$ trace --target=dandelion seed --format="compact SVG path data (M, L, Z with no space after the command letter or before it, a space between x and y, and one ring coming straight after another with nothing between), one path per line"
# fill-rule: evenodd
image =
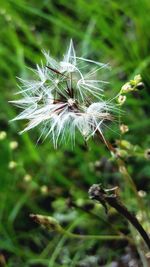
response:
M59 62L52 58L49 53L42 51L46 59L46 65L41 64L41 66L37 65L37 70L33 70L34 74L36 75L37 79L30 81L19 79L22 84L21 89L18 93L23 96L21 100L9 101L23 110L14 120L28 120L28 124L21 133L23 133L37 126L40 126L41 132L39 139L43 137L44 141L48 137L50 137L55 147L57 147L58 142L65 142L69 138L74 144L76 130L78 130L84 138L88 139L96 134L98 131L103 138L104 141L103 130L104 122L113 121L113 114L117 109L113 106L112 101L104 101L103 86L108 82L97 79L98 73L102 68L108 68L107 64L103 64L95 61L76 56L76 55L72 40L62 60Z

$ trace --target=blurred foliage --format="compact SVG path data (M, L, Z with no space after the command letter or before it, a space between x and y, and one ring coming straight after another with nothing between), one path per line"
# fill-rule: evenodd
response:
M37 226L29 217L29 213L40 213L54 216L66 227L77 233L90 234L116 234L115 231L120 230L130 235L130 229L125 221L112 210L107 218L102 207L95 205L88 200L88 189L91 184L101 182L107 187L119 185L122 190L121 194L124 201L133 212L138 213L138 206L133 192L124 182L116 164L109 159L110 155L106 148L97 139L89 141L88 148L79 136L75 149L61 146L56 151L48 140L43 143L36 145L38 131L33 130L28 134L18 135L18 131L23 128L23 123L8 123L18 111L7 102L13 99L17 88L17 76L24 78L30 78L31 72L27 67L33 67L43 59L41 49L50 50L51 54L59 58L64 52L69 40L73 38L78 54L103 62L111 64L112 69L105 74L106 78L110 83L106 90L107 97L113 98L124 83L140 72L146 87L142 92L131 93L128 98L121 121L129 126L129 131L126 135L126 139L135 145L139 145L144 150L149 148L150 136L148 132L150 126L149 113L150 96L149 91L150 77L149 73L150 67L150 57L149 53L150 35L149 27L150 23L150 0L119 1L113 0L89 1L79 0L75 1L59 0L54 1L46 0L41 1L29 0L0 0L0 80L1 92L0 103L1 107L0 120L0 131L5 131L8 135L0 141L0 160L1 164L0 173L0 265L11 267L35 266L40 267L44 266L53 267L62 266L66 267L109 266L113 260L120 259L126 252L128 245L126 241L103 241L89 240L89 241L69 239L65 236L47 232ZM139 190L150 191L150 168L149 161L141 157L131 157L126 160L129 172L132 176ZM115 133L109 130L105 133L110 140L120 139L118 127ZM18 141L18 147L12 150L10 142ZM147 193L144 199L145 211L149 201ZM137 253L135 246L132 250Z

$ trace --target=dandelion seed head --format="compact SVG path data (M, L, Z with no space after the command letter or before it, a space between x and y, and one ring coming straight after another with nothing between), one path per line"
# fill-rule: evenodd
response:
M76 132L78 130L84 138L88 139L98 131L102 134L103 121L112 121L113 119L112 113L116 110L111 101L104 101L103 85L104 85L108 82L98 79L100 74L99 71L103 68L108 68L107 64L104 64L88 59L77 57L75 51L72 40L71 40L68 48L61 61L58 61L51 57L50 52L43 51L46 60L46 64L37 65L37 69L33 71L35 76L35 80L26 80L19 78L21 85L19 86L20 90L17 94L21 94L23 98L11 102L18 107L22 109L21 113L12 120L26 120L29 122L21 133L28 131L36 126L40 126L41 132L39 139L43 137L44 141L47 137L50 137L55 147L57 147L58 142L64 142L68 137L74 144Z

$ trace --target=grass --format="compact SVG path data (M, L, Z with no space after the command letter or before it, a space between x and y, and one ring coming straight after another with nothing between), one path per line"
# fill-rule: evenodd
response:
M0 0L0 23L1 27L0 36L0 74L1 97L0 130L7 132L7 138L0 141L0 158L1 162L0 175L0 186L1 190L0 197L0 261L6 261L2 266L10 267L45 266L54 267L61 266L65 267L82 266L110 266L111 262L116 260L126 253L127 241L117 241L75 240L53 233L48 233L33 223L29 217L29 213L38 213L50 215L58 218L65 227L70 228L77 233L98 235L113 234L120 229L132 235L127 223L111 210L108 219L100 205L93 208L93 203L89 202L87 192L90 184L102 182L106 187L120 185L122 192L122 196L129 209L137 214L138 206L134 194L129 186L125 185L116 165L109 160L110 156L105 147L97 141L89 141L89 149L85 148L83 141L79 138L74 151L68 146L54 150L48 140L36 147L36 142L38 135L38 130L21 136L16 133L24 127L23 123L8 123L18 112L7 101L12 100L17 89L17 76L24 78L29 78L31 74L27 67L33 67L43 59L42 49L50 50L53 55L59 58L64 52L69 40L73 38L78 53L103 62L111 64L112 69L103 75L111 82L106 90L107 97L112 98L120 89L122 85L136 74L141 73L146 88L138 93L130 95L124 108L125 112L122 117L122 121L128 124L130 130L125 138L133 144L142 146L143 151L149 147L150 138L148 132L150 124L149 115L149 106L150 100L149 91L150 77L149 73L150 61L149 49L150 35L149 29L150 19L149 13L150 9L150 2L146 0L118 1L114 0L108 1L86 1L82 0L74 1L60 0L54 1ZM148 208L150 186L149 183L150 163L142 158L135 158L131 157L127 162L128 169L138 189L146 191L148 195L143 199L146 212ZM120 137L113 132L108 132L107 135L110 141ZM18 141L18 149L10 150L10 141ZM10 161L17 161L17 166L13 169L8 168ZM31 181L26 181L27 173L31 176ZM74 207L68 204L72 202L76 203ZM93 256L94 264L88 255Z

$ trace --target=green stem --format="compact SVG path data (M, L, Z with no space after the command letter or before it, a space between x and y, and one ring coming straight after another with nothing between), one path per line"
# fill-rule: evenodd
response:
M63 233L64 234L71 238L82 239L90 239L105 240L115 240L113 239L117 240L120 239L118 240L127 239L123 236L115 235L100 235L102 236L94 235L83 235L72 233L68 231L64 230Z

